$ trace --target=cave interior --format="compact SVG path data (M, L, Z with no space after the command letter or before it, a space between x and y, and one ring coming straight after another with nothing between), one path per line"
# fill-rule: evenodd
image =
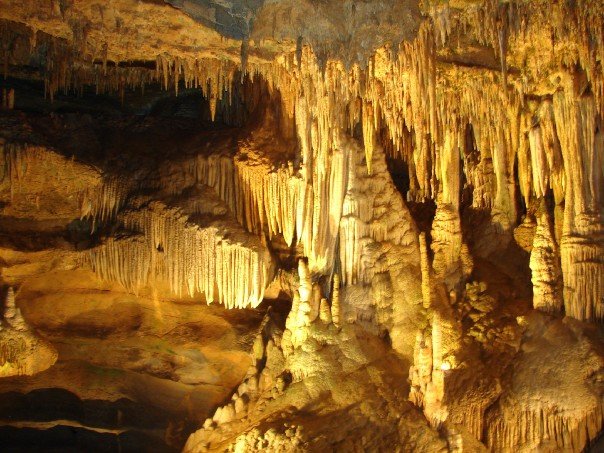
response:
M0 441L7 452L509 452L604 452L604 79L604 2L595 0L0 0Z

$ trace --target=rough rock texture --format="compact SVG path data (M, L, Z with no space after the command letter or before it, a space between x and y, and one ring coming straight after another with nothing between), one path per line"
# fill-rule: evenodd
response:
M0 10L1 102L0 119L0 284L8 299L0 333L3 411L16 416L0 420L0 431L11 438L10 447L27 448L40 436L68 448L63 429L84 433L83 450L94 440L106 442L108 449L212 451L585 451L601 436L603 420L604 206L604 6L600 0L326 1L154 0L4 1ZM65 403L65 414L25 409L55 398Z
M256 365L250 368L246 378L233 395L230 402L217 409L216 413L204 423L204 428L190 437L183 451L315 451L338 450L346 451L379 449L385 445L405 445L412 451L446 451L446 442L422 420L417 411L405 400L404 369L383 343L352 324L339 328L318 316L319 310L313 297L316 290L309 288L308 267L301 260L299 272L299 287L283 331L278 321L269 314L255 350Z
M31 375L44 371L53 365L57 359L57 353L51 344L35 335L26 323L19 308L15 304L15 295L13 289L9 287L6 296L4 307L4 318L2 322L2 330L0 330L0 348L1 352L0 377Z

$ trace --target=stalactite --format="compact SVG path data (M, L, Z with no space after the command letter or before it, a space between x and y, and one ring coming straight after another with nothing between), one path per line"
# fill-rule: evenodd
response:
M293 169L291 165L272 168L271 164L266 162L253 163L249 157L244 160L235 159L235 181L237 197L237 203L235 209L238 219L249 231L258 233L265 232L271 237L282 234L288 246L292 245L297 236L296 231L299 199L304 197L304 181L294 174Z
M421 265L422 281L422 296L423 304L425 308L429 308L431 305L431 293L430 270L430 264L428 256L428 251L426 241L425 233L421 232L419 236L420 261Z
M373 151L375 144L375 119L371 102L367 102L363 105L362 112L362 116L363 136L368 175L372 173L371 164L373 157Z
M486 443L493 448L500 449L504 451L511 451L521 445L532 449L537 448L544 442L552 450L556 449L574 451L580 451L587 446L590 440L595 439L600 431L604 417L604 408L602 404L597 404L591 411L577 414L566 415L543 407L536 410L527 410L501 416L490 424L486 439Z
M94 225L107 222L114 219L120 210L125 204L129 194L134 187L133 180L117 176L110 176L108 175L104 177L103 182L96 187L89 188L82 194L81 203L81 218L90 217L93 221Z
M9 89L3 88L2 91L2 102L1 107L5 109L11 110L14 109L15 103L15 90L11 88Z
M219 198L226 204L233 213L237 214L237 190L235 182L235 169L233 157L229 153L218 152L208 155L201 153L191 158L180 161L169 162L159 169L158 187L165 193L169 195L177 195L185 189L199 183L211 187Z
M124 214L122 220L126 228L140 232L144 235L118 240L111 238L103 245L90 251L91 266L101 278L118 282L133 292L163 282L168 285L172 293L180 297L186 294L192 297L198 293L203 293L208 304L217 301L229 308L256 307L263 299L264 290L272 277L272 262L270 256L257 240L242 233L237 234L231 231L235 225L217 222L207 225L198 225L191 223L183 212L174 208L169 208L158 202L151 202L147 207L139 201L136 208Z
M567 79L565 91L557 93L554 97L554 111L557 130L564 159L564 167L566 173L564 223L560 248L564 286L564 302L566 314L581 320L604 320L604 309L601 300L604 289L604 244L600 238L602 234L602 227L599 198L600 194L601 167L600 160L603 150L596 148L601 145L596 139L595 106L594 99L590 96L580 96L577 92L579 81L576 77Z

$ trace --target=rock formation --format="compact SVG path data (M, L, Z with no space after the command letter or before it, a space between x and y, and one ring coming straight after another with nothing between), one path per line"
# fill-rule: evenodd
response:
M601 0L327 1L156 0L4 1L0 9L1 102L0 107L0 286L7 289L1 334L0 395L11 395L4 409L20 415L0 425L0 433L16 439L9 447L27 448L25 428L46 437L68 425L113 449L211 451L585 451L596 446L603 425L604 313L604 5ZM69 415L18 412L27 398L50 398L57 391L71 403ZM55 447L89 449L90 444L67 444ZM109 422L97 414L105 410L116 414Z
M35 374L45 370L54 365L57 359L57 352L51 344L33 333L25 321L20 310L15 303L15 296L13 288L9 287L7 291L4 306L4 316L1 322L0 339L0 377L19 376L26 376Z

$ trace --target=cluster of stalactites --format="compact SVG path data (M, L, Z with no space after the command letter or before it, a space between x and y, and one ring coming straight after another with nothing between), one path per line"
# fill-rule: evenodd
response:
M587 74L600 112L604 112L604 72L601 63L604 59L604 13L600 0L579 0L572 2L564 2L513 0L503 2L496 0L486 0L465 5L459 9L447 2L426 3L430 6L427 11L434 23L437 44L441 46L454 45L460 38L459 33L463 33L465 39L470 38L480 44L491 48L500 61L504 87L507 77L507 64L509 49L516 51L523 48L525 43L538 35L547 36L549 46L540 50L547 53L547 58L541 58L539 53L525 55L525 71L531 72L530 77L537 76L545 72L550 59L554 59L554 65L558 67L572 67L579 65Z
M52 101L59 92L68 93L80 93L88 86L94 86L97 94L117 94L123 99L126 91L138 89L144 91L147 85L158 83L166 90L174 89L177 95L181 84L186 88L200 88L209 102L212 121L216 115L217 107L226 94L229 104L232 102L232 89L236 71L239 69L239 64L229 59L180 57L166 54L157 55L154 69L147 64L139 64L128 62L110 62L107 58L107 46L102 46L100 50L94 51L85 47L85 40L78 44L71 45L66 41L35 30L31 30L3 22L0 26L0 33L3 45L0 49L4 63L3 71L5 78L10 74L9 68L10 64L21 65L29 65L31 59L39 58L46 63L39 73L45 84L45 96Z
M44 87L45 97L53 101L58 93L66 94L71 93L81 94L86 86L94 86L96 94L118 94L123 101L126 90L140 89L144 92L146 86L158 81L154 71L144 67L127 64L121 65L116 62L109 63L105 46L99 55L87 55L89 60L84 59L86 54L58 38L51 37L40 32L34 33L34 37L41 33L43 39L31 39L31 55L43 55L44 66L41 70L41 75L44 81ZM19 60L15 55L15 63Z
M36 147L29 147L1 140L0 143L0 182L8 178L11 190L11 198L14 189L19 182L25 178L28 166L32 161L41 156Z
M292 166L283 166L275 169L262 165L254 165L246 161L235 160L235 181L237 197L237 201L234 207L239 221L251 232L260 233L267 232L270 238L278 235L282 235L287 245L291 247L296 239L296 226L299 219L303 219L304 213L308 211L305 182L294 174ZM303 221L301 221L297 231L303 232Z
M304 253L308 258L312 272L328 272L333 266L336 242L342 210L342 204L347 185L346 180L350 156L350 147L345 138L346 126L356 123L360 117L360 109L352 112L347 109L346 99L350 99L350 93L360 93L360 71L354 69L349 77L340 63L329 60L323 73L310 47L303 47L299 63L295 54L280 56L273 64L257 68L271 87L277 90L283 103L282 122L294 119L300 150L300 161L298 193L295 220L296 239L304 246ZM352 121L350 115L356 116Z
M579 91L580 79L575 78L567 79L564 93L557 93L554 97L554 110L566 176L564 217L560 249L564 287L564 301L566 314L581 320L604 320L604 312L601 298L604 293L604 230L601 214L601 203L602 159L604 155L604 137L602 131L597 131L595 102L593 97L584 95Z
M327 272L333 265L334 252L346 183L347 168L349 157L348 147L342 143L344 132L340 125L345 117L345 111L335 111L344 106L332 96L336 88L343 96L347 91L336 78L344 68L330 69L333 79L323 77L309 48L304 48L302 65L296 65L293 56L283 55L274 66L255 66L252 70L256 77L261 76L267 83L269 94L282 102L281 116L278 120L280 132L287 137L294 119L301 148L300 168L294 170L292 165L277 166L262 156L257 159L249 157L234 160L234 176L220 179L233 182L233 190L227 193L219 189L219 194L237 216L238 220L251 232L262 232L270 236L282 233L288 245L301 242L312 272ZM200 182L216 187L211 181L202 179ZM205 172L198 172L199 176L205 177ZM308 94L301 97L302 91Z
M379 141L384 141L384 130L388 144L387 149L392 155L405 159L409 165L411 184L410 198L417 200L436 197L440 182L455 205L461 169L458 161L465 148L466 127L472 125L483 162L492 161L493 167L486 170L494 175L485 181L472 181L484 186L484 197L477 197L479 207L490 207L494 204L513 219L513 193L509 186L513 170L513 157L518 141L518 127L506 128L508 117L517 118L518 98L506 96L491 75L477 81L470 71L459 75L467 89L457 90L437 82L434 34L430 22L424 22L415 41L402 44L395 57L385 48L377 51L364 71L356 65L349 71L336 62L328 61L325 70L321 71L311 50L305 46L298 66L293 55L279 57L271 67L261 68L264 77L279 90L284 102L284 114L295 118L300 145L303 175L314 183L315 169L328 160L341 141L341 131L351 132L359 122L362 127L367 169L371 174L372 154ZM480 175L465 175L476 178L485 173L481 167Z
M409 198L417 200L436 197L440 183L455 206L462 168L458 158L465 150L466 127L472 126L482 162L492 162L493 167L478 170L466 169L466 177L487 180L471 182L484 186L484 196L476 198L480 208L496 206L510 218L514 218L513 192L509 183L513 175L513 157L518 141L518 127L506 127L508 117L517 120L518 98L503 94L495 76L487 75L478 80L470 71L460 72L459 77L466 86L459 90L437 81L434 34L429 21L423 23L417 38L411 42L402 44L398 53L394 55L387 49L377 50L364 71L356 65L349 71L336 62L328 61L325 70L321 71L311 50L305 46L298 66L293 55L279 57L271 67L261 68L263 75L281 94L285 106L283 113L295 118L300 146L303 175L316 186L316 169L329 159L340 144L342 131L352 132L356 124L361 124L367 169L371 174L372 153L379 142L387 141L386 149L394 156L403 158L409 164L411 187Z
M80 214L82 219L87 218L92 220L92 230L94 231L97 225L105 223L114 220L121 209L126 203L128 196L133 188L132 180L123 177L106 175L102 183L95 187L88 188L82 195Z
M306 188L303 182L295 173L291 165L275 167L268 161L254 161L250 159L242 159L224 154L213 154L208 156L200 154L193 159L170 166L161 178L161 188L171 194L180 192L183 188L174 184L173 171L176 166L185 187L189 187L197 183L201 183L213 188L215 192L237 218L238 222L250 232L258 234L266 234L271 238L281 234L289 247L296 241L296 227L300 194Z
M192 296L203 292L208 303L217 301L229 308L256 307L263 299L264 290L272 277L272 263L269 252L260 245L259 241L242 234L239 239L233 233L227 234L234 226L215 224L202 227L189 222L184 214L177 209L166 207L159 202L153 202L147 207L141 206L124 214L122 219L125 227L143 235L121 239L110 239L103 245L90 251L90 260L93 268L103 279L118 282L128 289L137 292L146 287L161 284L167 284L171 292L179 297L186 295Z
M518 152L518 158L519 188L527 206L529 205L531 196L543 199L551 188L554 198L555 204L560 205L564 199L566 182L565 180L564 163L561 146L558 136L557 128L564 125L556 123L553 104L550 100L546 99L541 104L533 116L539 120L535 123L529 115L523 115L524 130L523 141Z
M310 49L304 47L299 60L292 55L279 57L275 66L265 69L265 76L283 95L286 115L293 116L294 110L304 160L322 152L337 140L334 132L338 127L352 130L356 123L361 122L367 166L370 173L372 151L384 128L391 143L390 151L408 161L412 186L409 197L416 200L435 198L440 189L438 183L444 181L437 164L451 147L459 155L466 155L466 131L470 126L480 159L477 163L467 161L462 168L472 186L479 189L474 199L475 208L494 208L505 215L510 222L515 221L515 204L513 187L515 154L522 153L527 131L521 129L521 108L524 103L523 94L515 92L502 82L506 75L486 71L477 78L474 70L457 69L452 86L447 80L437 79L435 50L438 43L443 44L452 28L466 25L479 42L493 47L498 53L505 54L508 35L518 35L524 29L529 6L521 2L513 2L503 8L496 2L486 2L478 7L472 7L454 24L441 14L438 20L423 22L416 40L402 44L394 56L387 48L379 49L372 58L366 71L355 66L348 72L336 62L329 60L322 72ZM556 19L560 24L557 36L568 34L579 47L585 43L581 31L595 38L581 62L588 74L599 58L602 13L584 13L590 2L584 0L585 5L568 11L562 8ZM601 110L597 75L589 76L597 107ZM559 17L568 17L573 26L564 31ZM460 171L451 167L448 178L459 177ZM562 184L557 174L552 180L558 192ZM539 134L531 134L531 145L538 146ZM549 132L545 123L541 131L546 141ZM309 118L319 122L315 130L309 123ZM560 172L553 156L554 173Z
M237 66L232 61L206 58L202 59L195 59L175 57L165 54L157 56L155 74L156 80L161 82L164 89L168 90L172 85L177 96L179 89L179 83L183 83L185 88L200 88L209 102L210 106L211 119L214 120L216 116L217 106L226 93L229 97L229 104L232 103L232 88Z
M294 116L301 150L301 174L316 193L336 150L342 146L340 131L350 131L360 122L368 173L372 171L372 153L380 140L388 139L386 150L408 162L411 189L407 197L418 201L433 198L457 211L462 179L472 190L472 207L490 210L500 232L510 231L517 219L516 183L527 207L535 199L544 198L551 189L556 205L566 204L564 237L561 246L566 312L580 319L601 319L597 301L602 283L602 245L588 238L601 230L599 188L601 168L598 151L602 138L596 127L602 102L594 61L599 60L601 12L585 14L578 7L570 13L572 27L566 33L578 48L586 43L575 31L584 30L595 39L579 62L586 73L586 79L574 82L583 89L562 84L552 103L548 97L530 103L517 85L508 85L505 54L508 39L519 32L518 18L524 17L524 6L516 2L502 9L492 1L482 6L483 23L473 22L473 33L479 33L478 41L495 47L502 60L502 72L458 67L437 74L435 48L447 38L440 27L452 28L446 19L438 23L424 22L415 41L403 44L395 56L386 49L377 50L365 71L356 66L348 71L332 60L321 71L310 48L303 48L299 60L292 55L279 57L273 66L262 69L265 78L280 91L284 104L284 115ZM319 200L313 210L320 212L322 204ZM561 68L572 68L567 62L561 61Z
M547 442L547 446L550 451L582 451L592 440L597 438L600 431L604 417L604 408L602 404L596 404L588 411L582 408L568 414L564 411L554 409L550 407L540 407L530 410L516 410L511 414L506 414L493 419L486 432L485 443L494 450L507 449L518 449L519 445L532 447Z
M52 160L48 149L43 147L26 143L18 143L7 141L0 139L0 183L7 181L10 187L11 196L11 200L20 186L24 187L31 182L31 170L37 167L41 167L48 166ZM70 170L77 172L75 165ZM61 162L64 166L66 162Z
M246 159L224 155L198 156L184 165L183 171L186 184L201 183L212 187L216 193L228 206L237 219L249 232L272 238L281 234L289 247L300 242L313 272L325 272L332 266L343 198L346 188L347 152L335 150L325 169L315 169L321 176L317 178L319 185L316 189L291 165L274 166L270 161L261 158L255 159L246 154ZM166 178L166 189L170 181Z
M392 57L388 49L379 49L371 59L368 68L362 69L356 64L349 71L338 61L328 60L324 68L318 64L316 56L308 46L302 48L299 57L294 54L282 55L270 65L261 66L260 71L273 87L277 88L284 102L284 114L295 119L301 148L302 160L312 166L314 160L328 154L338 142L338 136L342 130L352 131L357 123L361 123L368 170L371 174L371 154L382 126L387 125L392 139L397 145L402 144L403 127L410 130L413 124L417 144L427 145L427 136L437 136L436 118L436 79L434 41L430 24L424 22L416 40L402 44L397 55Z

